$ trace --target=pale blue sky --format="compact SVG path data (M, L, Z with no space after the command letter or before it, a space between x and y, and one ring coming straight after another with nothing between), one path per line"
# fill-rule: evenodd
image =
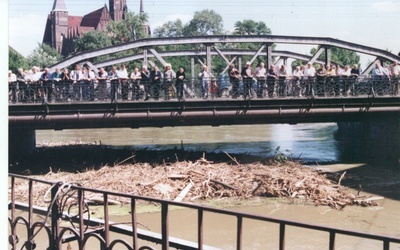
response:
M227 1L205 0L188 1L178 0L144 0L144 10L149 16L149 20L152 30L167 21L179 18L185 23L192 18L194 12L206 9L212 9L222 16L225 30L233 30L234 22L246 19L265 22L274 35L318 36L335 38L368 46L389 50L396 54L400 52L400 0L338 0L334 1L314 0L303 0L299 1L287 0L231 0ZM42 41L46 17L50 13L54 0L9 0L9 44L18 51L26 56ZM101 7L109 0L64 0L70 15L83 15ZM139 11L139 0L127 0L128 8L136 13ZM277 49L286 49L303 53L308 52L310 48L293 46L289 48L281 45ZM367 61L369 57L364 57L363 61Z

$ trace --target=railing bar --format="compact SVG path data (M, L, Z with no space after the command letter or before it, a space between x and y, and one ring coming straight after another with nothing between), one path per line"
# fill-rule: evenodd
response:
M333 230L329 232L329 250L334 250L335 248L335 237L336 235L334 230Z
M58 212L59 207L58 196L58 192L60 187L60 183L56 183L52 186L51 193L52 202L51 213L51 230L52 236L51 249L61 249L62 242L63 241L58 238L59 230L59 210Z
M133 198L131 198L131 211L132 229L132 235L133 245L132 245L134 250L137 250L138 246L137 229L136 209L136 200Z
M280 223L279 240L279 248L280 250L284 250L285 248L285 223Z
M165 250L169 249L169 244L168 225L168 204L167 202L163 202L162 204L162 208L161 213L162 213L161 217L162 223L161 221L162 231L162 249Z
M29 180L28 189L28 207L29 205L28 218L29 228L31 228L33 220L33 181L31 180ZM29 230L28 233L28 239L30 239L30 238L34 232L31 230Z
M198 208L198 223L197 227L198 241L198 249L202 249L203 247L203 210L202 208Z
M109 217L108 200L108 195L106 192L103 196L104 202L104 236L106 247L107 248L108 248L110 243L109 232Z
M388 240L383 240L383 250L389 250L390 248L390 241Z
M79 234L82 240L84 237L84 220L83 216L84 204L83 190L78 190L78 204L79 222Z
M237 237L236 235L237 239L236 246L237 250L241 250L242 248L242 229L243 217L239 215L238 217L237 215Z

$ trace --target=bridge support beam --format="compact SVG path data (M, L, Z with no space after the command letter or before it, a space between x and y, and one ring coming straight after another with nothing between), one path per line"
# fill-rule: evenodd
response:
M9 155L10 159L12 159L16 157L20 158L22 156L28 155L34 151L36 146L36 137L35 130L30 128L9 128Z
M400 118L396 117L388 118L384 120L380 119L374 119L361 122L342 122L338 123L338 133L337 133L339 140L344 141L352 149L349 149L350 155L346 151L342 154L348 158L357 157L357 153L354 153L354 145L358 148L361 153L365 155L369 155L372 164L378 166L384 163L389 164L393 167L400 167L400 149L399 145L400 137ZM347 159L350 160L357 160L355 159Z

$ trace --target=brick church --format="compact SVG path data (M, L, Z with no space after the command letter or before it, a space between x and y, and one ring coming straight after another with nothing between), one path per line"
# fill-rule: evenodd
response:
M48 16L45 30L43 38L43 43L49 45L57 50L61 54L65 56L74 50L73 39L89 31L103 31L111 20L116 21L124 20L127 9L126 0L109 0L109 10L106 4L101 8L94 11L83 16L72 16L68 14L68 11L64 0L54 0L54 2L52 10ZM140 2L140 11L143 12L143 3L142 0ZM149 34L149 27L147 26Z

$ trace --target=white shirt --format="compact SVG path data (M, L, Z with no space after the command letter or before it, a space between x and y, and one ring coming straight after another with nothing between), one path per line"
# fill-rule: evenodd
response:
M309 77L314 77L316 72L315 68L312 66L310 68L308 67L305 68L304 72L304 76Z
M128 78L128 73L126 69L121 70L117 71L117 77L123 79L128 79L129 77Z

